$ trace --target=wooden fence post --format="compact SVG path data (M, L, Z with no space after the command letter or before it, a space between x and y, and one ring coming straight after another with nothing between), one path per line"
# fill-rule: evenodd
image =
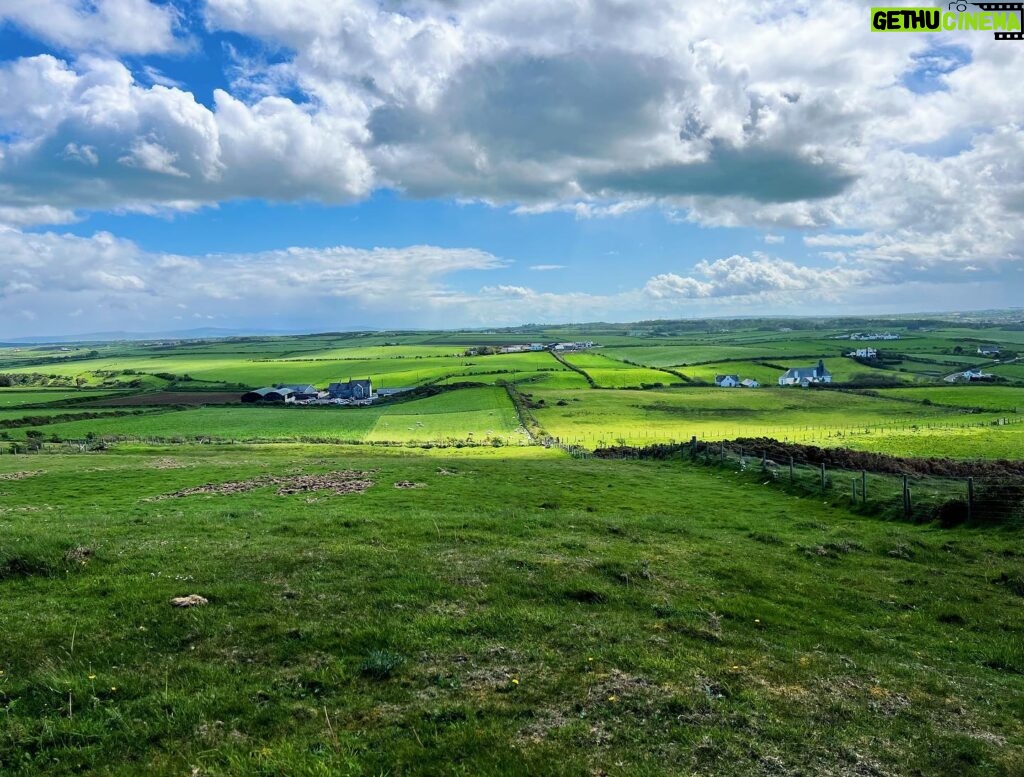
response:
M903 491L904 513L904 518L909 518L911 510L910 493L908 482L908 476L903 474Z
M856 503L857 499L857 480L854 476L851 480L851 487L852 489L851 494L851 498L854 504Z
M789 472L791 483L794 479L794 460L791 455L789 458Z
M866 504L866 497L867 493L866 486L866 471L862 469L861 478L861 496L862 504Z

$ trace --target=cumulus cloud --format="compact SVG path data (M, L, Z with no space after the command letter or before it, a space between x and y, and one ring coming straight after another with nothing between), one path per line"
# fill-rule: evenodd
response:
M145 252L134 243L103 232L87 238L51 232L31 233L0 227L0 303L6 311L30 312L81 331L82 322L66 322L67 311L86 310L95 329L132 327L144 330L170 325L177 311L186 310L220 319L252 321L270 313L322 326L340 316L339 323L352 324L353 310L376 315L405 315L410 312L450 311L464 299L447 285L446 277L456 273L499 270L508 263L484 251L423 246L363 249L349 247L309 248L299 247L267 252L189 256Z
M524 215L564 210L580 218L614 218L641 208L660 207L668 217L711 226L807 230L809 248L820 249L829 261L903 265L901 278L920 268L1012 265L1024 250L1019 218L1024 209L1024 84L1011 73L1024 71L1024 47L993 42L987 34L879 36L870 34L866 6L856 0L743 0L721 3L490 0L206 0L200 21L212 35L247 36L255 45L235 47L230 86L204 102L146 61L134 72L115 57L180 48L184 21L172 5L136 0L0 0L2 18L72 54L18 59L0 65L0 220L11 225L67 221L77 209L194 208L235 198L348 203L386 186L412 197L472 199L509 207ZM727 285L698 271L654 286L713 300Z
M76 51L85 50L99 50L113 53L136 54L168 52L183 47L175 34L180 19L173 5L153 3L148 0L95 0L91 3L80 0L3 0L0 4L0 21L14 24L27 32L60 48Z
M791 262L762 256L753 258L737 255L714 261L701 261L695 266L693 275L683 276L673 273L661 274L650 279L643 289L651 297L658 300L673 299L700 299L724 297L756 297L764 295L812 292L830 296L881 279L866 268L810 267L797 265Z

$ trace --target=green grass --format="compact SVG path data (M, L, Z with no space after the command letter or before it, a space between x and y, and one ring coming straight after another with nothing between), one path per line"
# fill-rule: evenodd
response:
M0 773L7 775L358 775L403 774L710 775L817 774L1019 775L1024 753L1022 559L1019 534L893 524L851 515L841 507L783 493L723 471L672 463L575 461L535 448L433 453L320 446L120 448L81 456L0 457L0 472L35 473L2 483L0 569L4 637L0 660ZM365 470L375 484L362 494L309 493L278 497L273 486L241 494L150 500L193 485L343 469ZM193 592L210 599L206 607L178 610L168 600ZM422 487L396 490L402 480Z
M638 388L645 384L651 385L659 383L665 385L672 383L683 382L678 377L662 371L631 365L597 353L581 353L577 354L567 354L563 357L570 364L584 371L601 388Z
M44 404L73 399L77 400L86 398L101 399L108 396L117 395L111 392L52 389L41 390L37 389L0 388L0 407L13 407L24 405Z
M967 384L933 386L925 388L889 389L876 391L881 396L923 402L927 400L933 403L968 408L975 408L999 411L1013 411L1024 412L1024 388L973 383Z
M81 439L90 433L100 437L127 436L162 439L207 437L241 440L299 440L305 438L318 438L326 440L419 442L495 438L514 443L524 442L512 404L503 388L476 388L449 392L433 397L392 404L380 404L368 407L265 407L253 406L207 407L189 410L152 413L136 416L55 423L37 427L47 435L56 434L65 439ZM29 428L10 429L11 438L23 438Z
M757 436L767 436L803 442L828 440L837 432L867 427L887 430L927 424L944 425L976 423L984 418L944 408L831 390L768 387L752 390L710 387L641 391L534 391L534 398L545 400L545 406L533 412L546 431L565 440L577 440L591 447L624 439L635 444L689 439L693 435L710 440Z

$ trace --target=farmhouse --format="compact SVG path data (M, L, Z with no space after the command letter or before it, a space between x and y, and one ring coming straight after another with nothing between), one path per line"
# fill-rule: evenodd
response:
M1001 351L1000 347L995 345L983 345L977 348L977 353L986 356L998 356Z
M877 357L878 353L877 349L870 347L863 348L859 348L846 355L854 357L869 359L874 359Z
M748 378L741 381L741 387L748 388L756 388L760 387L760 383L753 379Z
M994 377L991 373L986 373L979 369L973 368L960 373L960 378L967 381L988 380Z
M724 387L730 388L740 386L740 379L738 375L720 375L715 376L715 386Z
M327 391L331 399L362 400L369 400L373 398L372 383L370 379L354 380L350 379L343 383L339 382L331 383L328 387Z
M778 380L778 385L783 386L800 385L804 387L812 384L832 382L832 375L824 365L823 360L819 360L818 365L814 367L798 368L792 368L786 371Z
M295 393L291 388L283 387L265 387L248 392L242 395L241 401L245 403L269 402L277 402L290 403L295 401Z

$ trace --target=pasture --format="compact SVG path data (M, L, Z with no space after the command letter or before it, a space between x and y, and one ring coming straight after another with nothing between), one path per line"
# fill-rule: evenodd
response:
M0 661L0 771L6 775L349 775L462 773L469 774L825 774L1016 775L1023 757L1024 572L1017 533L894 524L849 514L842 506L782 493L734 473L671 462L578 461L538 448L419 452L317 445L126 447L96 454L1 457L0 573L5 635ZM363 479L358 490L341 495L315 489L278 494L294 477L351 471ZM174 497L169 494L226 483L255 483L252 489ZM177 610L169 599L192 593L208 599L206 606Z

